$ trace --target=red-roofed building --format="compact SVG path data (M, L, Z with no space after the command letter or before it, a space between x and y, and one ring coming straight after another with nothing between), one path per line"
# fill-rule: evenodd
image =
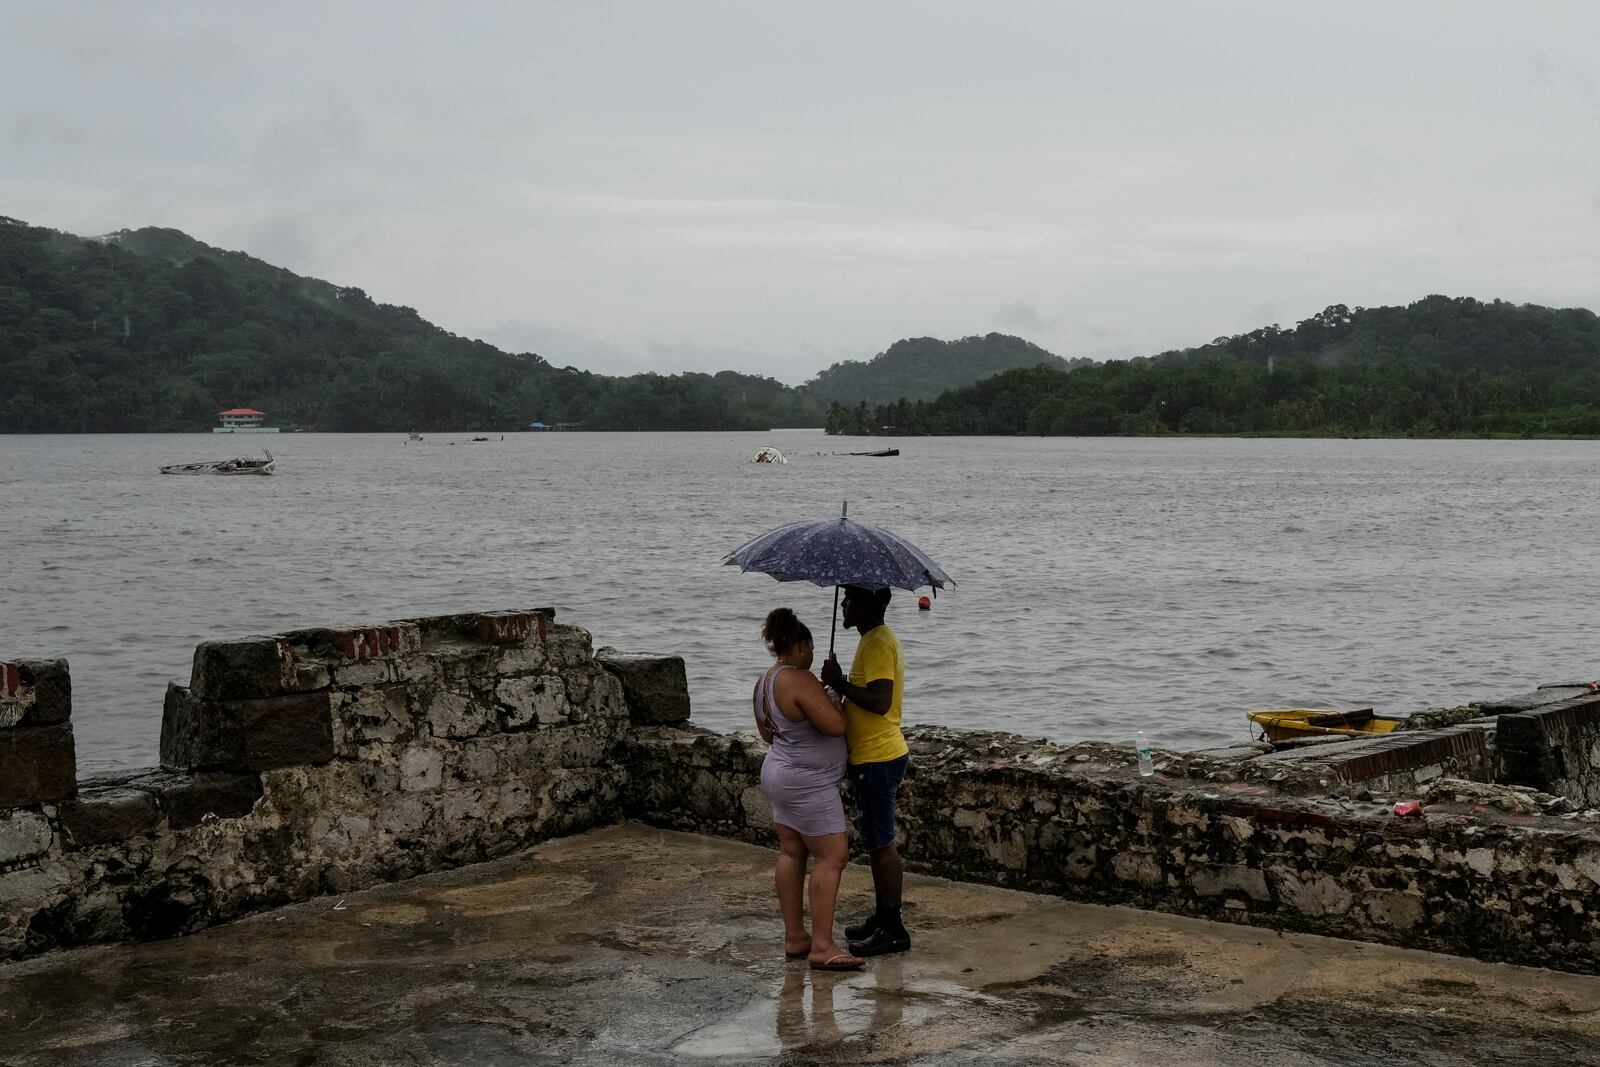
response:
M250 408L236 408L220 412L221 426L213 428L213 433L278 433L278 427L265 427L260 425L266 414Z

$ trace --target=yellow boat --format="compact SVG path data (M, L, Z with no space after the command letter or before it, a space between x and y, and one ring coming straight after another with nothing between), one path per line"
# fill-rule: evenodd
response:
M1319 735L1336 735L1359 736L1383 734L1393 731L1403 720L1375 716L1373 708L1342 712L1323 709L1292 709L1258 709L1247 713L1248 720L1262 727L1265 737L1271 741L1284 741Z

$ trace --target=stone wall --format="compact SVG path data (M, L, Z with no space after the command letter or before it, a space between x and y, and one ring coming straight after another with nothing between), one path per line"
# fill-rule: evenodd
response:
M21 660L0 663L0 810L28 803L53 803L73 794L76 777L75 748L70 720L71 708L70 676L65 660ZM5 854L0 844L0 870L6 864Z
M1372 796L1377 783L1406 779L1401 749L1423 767L1454 758L1475 766L1481 754L1481 731L1399 741L1343 769L1373 776L1359 783L1341 779L1339 762L1287 772L1258 759L1232 763L1165 754L1166 773L1141 780L1128 753L1093 744L1064 747L1008 735L911 728L912 768L901 793L901 844L911 869L1065 897L1600 974L1600 813L1569 813L1563 818L1504 813L1482 802L1496 787L1440 778L1420 819L1394 816L1391 797ZM757 784L764 747L751 735L717 735L680 726L637 731L632 744L632 815L657 825L771 844L771 815ZM1450 782L1477 792L1454 803Z
M160 768L75 780L68 667L61 661L0 662L0 958L93 941L170 936L282 903L491 858L561 834L627 819L772 845L772 813L757 784L765 748L755 736L693 729L682 658L592 651L589 633L534 610L450 616L205 643L197 649L188 686L171 686L163 715ZM904 852L914 870L1077 898L1600 974L1600 812L1571 809L1594 802L1600 695L1563 693L1512 702L1492 718L1275 753L1262 747L1158 755L1157 775L1141 779L1125 746L1029 742L1011 735L916 727L901 809ZM1396 799L1423 799L1423 817L1395 816Z
M627 774L617 749L629 726L626 685L595 658L587 630L556 623L549 609L408 620L371 627L309 630L198 646L189 686L171 686L164 711L160 768L74 781L69 674L61 661L0 663L0 958L93 941L168 936L311 895L335 893L501 855L552 836L617 821ZM640 685L684 676L681 659L629 666Z
M1492 723L1474 722L1423 731L1406 731L1267 753L1257 758L1257 767L1297 768L1314 773L1324 788L1336 784L1352 790L1416 795L1435 779L1447 777L1479 782L1494 781L1490 744L1494 731Z
M1600 805L1600 692L1498 715L1496 763L1497 780L1528 786L1586 805Z

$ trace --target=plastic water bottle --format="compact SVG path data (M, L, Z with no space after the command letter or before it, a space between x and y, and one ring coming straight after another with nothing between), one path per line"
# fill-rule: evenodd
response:
M1136 736L1136 748L1140 776L1149 777L1154 775L1153 761L1150 743L1143 731L1137 731Z

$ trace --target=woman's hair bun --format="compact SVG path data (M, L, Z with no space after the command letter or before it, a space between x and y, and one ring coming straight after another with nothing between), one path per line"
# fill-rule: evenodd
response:
M775 654L782 654L802 642L811 639L811 633L790 608L786 607L774 608L767 616L762 627L762 635L769 649Z

